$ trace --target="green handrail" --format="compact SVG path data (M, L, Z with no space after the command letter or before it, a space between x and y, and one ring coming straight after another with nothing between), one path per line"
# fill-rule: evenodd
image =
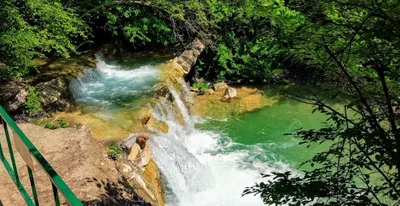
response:
M58 195L58 191L63 195L70 205L77 206L84 206L81 202L52 167L27 137L16 124L3 108L0 105L0 121L3 126L10 155L12 166L12 168L8 161L5 157L3 151L1 143L0 144L0 159L20 192L22 196L26 202L28 206L38 206L39 204L38 198L35 185L33 174L31 168L27 167L29 177L31 185L32 191L33 201L32 199L20 181L16 165L8 128L9 127L18 135L29 151L30 155L34 158L48 176L52 183L55 205L60 205L60 200Z

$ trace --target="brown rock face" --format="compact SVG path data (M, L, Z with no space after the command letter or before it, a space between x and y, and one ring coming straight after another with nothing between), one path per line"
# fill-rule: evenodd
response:
M199 39L195 39L192 43L189 49L185 50L180 56L175 58L174 61L175 62L180 66L181 70L181 72L185 75L189 73L191 69L191 68L196 62L198 58L198 57L201 53L204 50L205 46Z
M0 105L4 106L4 109L9 112L15 112L19 110L24 104L26 101L27 92L26 89L27 85L23 83L11 82L0 82Z

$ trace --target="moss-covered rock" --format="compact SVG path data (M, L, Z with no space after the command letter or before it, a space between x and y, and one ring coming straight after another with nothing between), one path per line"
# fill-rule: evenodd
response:
M35 88L42 104L43 108L43 110L47 112L62 111L70 107L69 100L70 100L69 96L70 96L67 79L66 80L62 78L57 78L49 81L43 82L40 83L35 86Z

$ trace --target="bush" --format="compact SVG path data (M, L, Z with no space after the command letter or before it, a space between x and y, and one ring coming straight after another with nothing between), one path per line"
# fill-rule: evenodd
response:
M114 160L118 159L122 156L123 150L122 145L120 143L116 142L112 142L107 146L107 150L110 158Z
M45 128L50 129L52 130L57 129L57 125L56 125L53 123L46 123L45 126Z
M34 87L30 86L29 85L25 105L25 111L29 114L33 114L41 110L41 103L40 98L39 98L37 93Z
M29 123L30 122L36 125L42 126L48 129L52 129L53 130L59 128L59 127L64 128L68 127L69 124L64 120L62 119L57 119L56 122L58 123L54 123L54 121L49 121L49 119L47 118L32 118L34 119L29 119Z
M67 121L63 119L58 119L56 120L59 126L59 127L64 128L68 127L69 125Z
M202 92L205 92L209 87L207 83L201 82L197 82L193 84L192 87L196 89L198 89Z

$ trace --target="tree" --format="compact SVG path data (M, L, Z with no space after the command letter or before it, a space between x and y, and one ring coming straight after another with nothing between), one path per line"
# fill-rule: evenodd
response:
M274 180L259 184L245 189L244 194L260 194L265 204L282 204L301 205L309 203L316 205L396 205L400 204L400 135L398 126L399 120L392 108L399 99L399 27L394 26L400 23L400 1L347 1L343 0L325 1L313 1L291 1L288 6L301 12L307 17L308 22L293 39L294 43L291 52L297 60L324 72L326 80L337 83L337 88L349 95L350 102L346 106L345 112L336 110L317 97L303 97L293 96L298 100L315 106L317 110L328 115L331 122L319 130L298 131L294 134L303 140L303 144L319 143L328 141L332 143L329 150L316 155L310 161L304 162L315 169L304 171L302 176L293 176L290 172L269 174L264 176L274 175ZM355 115L348 115L346 111L351 111Z
M67 57L72 53L76 52L76 42L86 37L88 29L83 21L79 19L72 9L64 9L60 2L48 0L28 0L24 1L14 0L4 0L0 2L0 77L14 78L18 78L29 73L36 66L32 60L38 57L43 58L47 56L52 55Z

